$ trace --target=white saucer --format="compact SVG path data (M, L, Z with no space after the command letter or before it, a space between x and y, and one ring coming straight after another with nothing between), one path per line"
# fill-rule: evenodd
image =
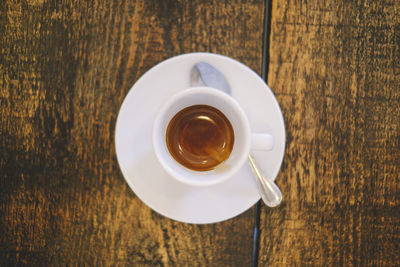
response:
M175 93L190 87L190 70L197 61L205 61L217 67L226 77L231 86L233 96L241 105L248 117L253 132L267 132L273 135L276 143L273 151L253 153L263 172L270 178L275 179L279 171L283 158L285 146L285 133L283 117L278 103L270 89L258 75L245 65L225 56L207 53L192 53L174 57L160 63L148 71L136 82L127 95L121 107L117 120L115 138L117 158L122 172L127 182L136 195L148 206L157 212L169 218L182 222L198 224L214 223L229 219L240 214L248 209L260 199L256 183L250 168L247 164L232 178L223 183L208 187L194 187L183 184L168 175L161 166L153 152L152 141L152 125L157 112L165 101Z

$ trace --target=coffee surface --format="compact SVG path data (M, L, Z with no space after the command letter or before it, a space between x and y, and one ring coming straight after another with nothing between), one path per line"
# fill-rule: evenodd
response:
M169 123L166 134L166 141L169 152L177 162L190 169L197 171L204 171L211 170L224 161L227 160L232 151L234 142L234 132L231 124L227 117L222 112L215 108L207 105L194 105L183 109L176 114Z

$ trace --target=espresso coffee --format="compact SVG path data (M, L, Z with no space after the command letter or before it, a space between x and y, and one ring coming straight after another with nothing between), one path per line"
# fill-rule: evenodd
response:
M222 112L215 108L208 105L194 105L183 109L176 114L169 123L166 133L166 141L168 149L173 158L182 165L192 170L199 171L206 171L214 169L218 165L228 159L232 151L234 142L234 133L233 128L229 120Z

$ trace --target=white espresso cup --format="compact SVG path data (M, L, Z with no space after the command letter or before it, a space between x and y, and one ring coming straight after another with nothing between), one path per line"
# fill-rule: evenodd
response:
M229 95L219 90L208 87L194 87L182 91L174 95L166 101L157 114L153 126L152 137L154 150L157 157L163 167L172 177L181 182L193 186L208 186L223 182L231 177L240 170L247 161L250 150L272 150L274 143L273 136L267 133L251 133L249 122L243 110L237 101ZM222 112L226 116L233 128L234 138L233 148L228 158L211 170L203 171L195 171L184 166L174 159L169 150L167 145L166 136L168 126L171 120L177 113L186 108L195 105L206 105L211 106Z

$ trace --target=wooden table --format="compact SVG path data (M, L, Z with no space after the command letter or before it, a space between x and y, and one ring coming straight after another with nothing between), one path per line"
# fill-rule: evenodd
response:
M276 180L284 195L284 201L278 208L270 209L261 205L259 249L257 259L260 266L400 266L400 3L396 1L278 1L272 1L270 25L264 18L268 1L149 1L5 0L0 6L0 266L60 266L109 266L252 266L253 229L258 217L255 207L233 219L212 225L189 225L166 219L143 204L129 188L119 169L115 155L114 132L118 110L129 89L142 74L164 59L187 52L206 51L227 55L244 63L261 75L268 73L267 80L282 108L287 130L286 152L281 171ZM269 24L270 33L265 44L269 57L263 55L263 35ZM269 68L262 69L263 59Z

